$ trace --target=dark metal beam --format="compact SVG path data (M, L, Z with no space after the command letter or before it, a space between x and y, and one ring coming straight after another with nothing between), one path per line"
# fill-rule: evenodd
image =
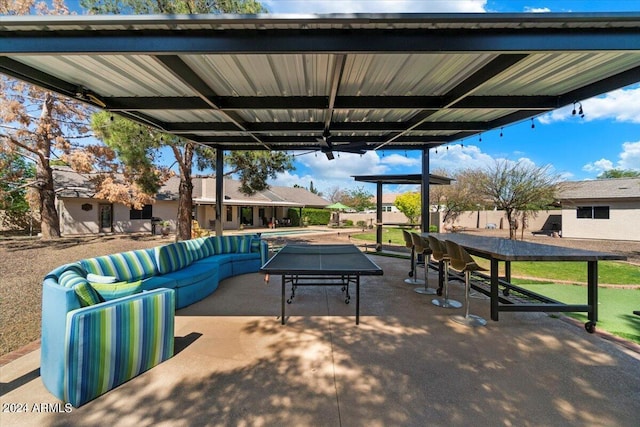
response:
M96 31L91 29L48 31L0 31L0 37L3 41L3 51L7 54L149 54L158 55L224 53L328 53L389 52L423 53L428 52L539 52L562 51L569 52L615 50L640 50L640 29L636 27L622 28L581 28L573 26L564 26L541 28L520 27L514 28L492 29L394 29L390 28L370 29L304 29L234 30L228 29L224 31L200 30L165 31L161 29Z

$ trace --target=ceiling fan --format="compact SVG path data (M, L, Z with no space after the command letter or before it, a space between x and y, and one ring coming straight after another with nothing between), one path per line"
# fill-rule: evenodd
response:
M333 153L334 151L341 152L345 152L359 154L363 155L367 151L361 148L354 147L349 143L343 144L337 146L331 142L331 135L329 130L325 129L321 138L317 138L317 140L320 144L320 150L326 155L328 160L332 160L335 158Z

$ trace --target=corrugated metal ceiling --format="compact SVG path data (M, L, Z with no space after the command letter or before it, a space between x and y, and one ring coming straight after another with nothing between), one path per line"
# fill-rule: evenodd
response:
M226 149L308 149L349 151L428 148L455 141L536 116L570 103L640 81L640 13L610 14L494 14L372 15L154 16L0 17L0 71L198 142Z

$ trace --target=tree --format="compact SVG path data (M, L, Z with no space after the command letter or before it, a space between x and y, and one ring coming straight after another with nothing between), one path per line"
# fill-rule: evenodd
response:
M344 193L339 201L348 206L353 208L357 211L363 211L370 208L374 206L372 199L373 195L365 190L364 187L357 187L359 188L348 190Z
M33 210L39 212L41 220L42 239L60 238L58 214L55 204L55 196L51 160L57 156L71 153L76 145L71 142L83 137L88 130L87 121L89 110L85 105L34 86L0 75L0 121L3 125L0 131L0 140L3 152L17 154L31 160L35 166L35 176L29 184L33 197L29 198L32 204ZM53 1L49 7L46 2L36 2L36 0L22 0L11 2L0 2L0 14L13 15L29 14L34 12L45 15L64 15L70 13L62 1Z
M454 181L449 185L430 186L430 204L445 212L442 219L444 223L450 222L453 224L460 214L466 211L477 209L478 205L485 205L489 203L479 193L475 192L472 185L482 172L478 170L467 169L453 174ZM447 172L437 174L444 176L450 175Z
M326 193L327 193L326 199L330 201L331 203L340 202L343 198L345 195L343 190L336 186L329 188Z
M474 178L470 183L470 187L475 194L492 202L497 209L504 210L509 224L510 239L515 239L518 225L518 217L523 217L526 223L526 218L533 215L539 210L544 209L554 202L559 182L558 177L550 173L550 166L539 167L526 162L512 162L506 161L499 161L485 170L474 173Z
M33 163L27 161L16 153L0 151L0 210L4 212L1 221L2 226L11 229L27 229L31 223L30 207L27 198L27 189L29 184L35 175L35 168Z
M623 178L629 178L640 177L640 170L635 170L629 169L625 170L621 169L611 169L604 172L597 176L597 179Z
M421 213L421 197L420 193L416 192L406 192L396 197L394 204L408 219L409 223L416 223L420 219Z
M101 189L95 196L109 201L127 204L134 207L151 202L151 197L157 193L161 185L171 173L168 166L158 167L157 162L162 147L169 147L173 154L180 176L176 240L186 240L191 238L192 214L193 203L192 196L193 191L192 172L194 168L202 171L209 168L215 169L216 150L169 134L165 134L154 129L107 112L93 114L92 124L96 137L103 141L115 154L123 166L119 172L126 180L119 183L113 173L99 183ZM267 179L276 177L277 173L293 168L290 157L283 152L235 151L228 154L225 158L225 163L229 168L223 175L238 175L241 182L241 191L248 195L268 188ZM88 163L109 165L114 173L116 163L98 161L100 153L112 156L107 152L101 152L99 147L88 147L88 151L95 154Z
M172 135L163 135L149 127L140 132L149 136L141 148L146 151L156 149L162 145L170 147L174 155L180 173L179 198L176 239L182 240L191 239L192 192L193 186L191 175L194 166L200 170L215 169L216 150L212 149ZM129 13L142 14L160 13L164 14L187 13L257 13L267 11L256 0L182 0L149 2L142 0L84 0L80 3L92 13L111 14ZM225 175L237 175L241 182L241 191L249 195L268 188L267 179L276 177L277 173L293 169L291 158L283 152L232 151L225 158L225 164L231 168ZM128 156L122 161L133 170L138 170L138 174L147 178L150 184L154 182L152 165L148 163L137 163L136 156ZM132 151L123 145L142 144L138 141L121 139L118 153L125 153ZM106 143L115 148L112 142Z
M91 14L153 14L157 13L166 14L187 14L210 13L240 13L251 14L262 13L268 11L258 1L252 0L157 0L153 1L143 0L81 0L80 4L84 8Z

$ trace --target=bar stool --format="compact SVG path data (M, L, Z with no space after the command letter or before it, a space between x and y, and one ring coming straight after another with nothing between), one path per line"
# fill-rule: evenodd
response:
M413 285L423 285L423 280L415 278L415 256L416 258L415 248L411 234L407 231L403 229L402 232L406 247L411 249L411 269L408 274L410 276L404 280L405 283Z
M448 298L448 271L450 259L445 246L440 240L432 236L428 236L429 245L431 249L433 258L440 263L442 269L444 274L444 298L434 298L431 303L439 307L456 309L462 307L462 305L459 301Z
M451 258L451 268L459 272L463 272L465 277L465 312L464 316L454 316L452 319L458 323L470 326L483 326L487 323L485 319L479 316L469 314L470 277L472 271L487 271L478 265L463 247L449 240L445 240L447 251Z
M427 240L416 233L410 233L417 258L419 254L423 254L424 266L424 287L418 287L414 289L415 292L421 294L432 295L436 294L436 290L428 287L428 258L431 253L431 251ZM416 259L415 265L417 270L418 263Z

